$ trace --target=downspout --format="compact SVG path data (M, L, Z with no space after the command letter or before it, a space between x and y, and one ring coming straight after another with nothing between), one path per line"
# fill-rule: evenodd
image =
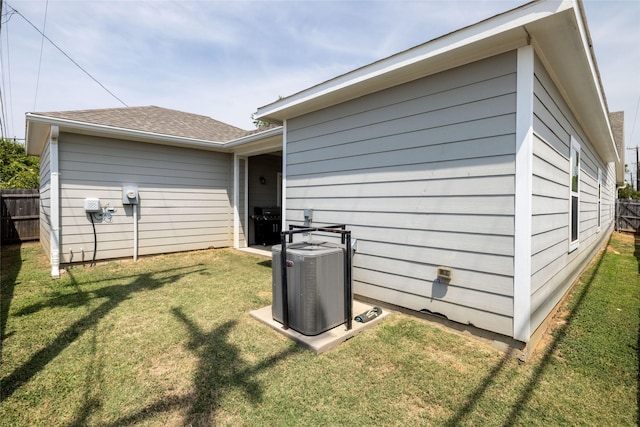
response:
M244 163L243 190L244 194L243 207L243 211L244 213L242 222L243 226L244 247L249 247L249 177L249 161L247 156L243 158Z
M233 247L238 250L239 246L239 242L240 228L239 220L240 220L238 203L239 193L239 159L238 155L234 153L233 158L233 215Z
M59 165L58 144L59 130L58 126L52 125L50 131L49 147L50 153L50 171L51 175L50 190L50 246L51 268L51 276L57 279L60 275L60 199L59 176Z
M281 199L282 197L281 206L281 230L286 232L287 202L287 136L288 122L286 119L283 121L282 138L282 180Z
M138 204L132 204L133 216L133 261L136 262L138 257Z

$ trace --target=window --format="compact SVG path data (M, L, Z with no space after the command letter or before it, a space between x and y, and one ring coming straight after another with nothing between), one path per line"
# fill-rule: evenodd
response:
M599 232L601 229L601 203L602 181L602 171L599 167L598 169L598 173L597 194L597 231Z
M580 145L572 136L571 140L570 161L570 245L569 250L572 251L578 247L579 241L579 231L580 187Z

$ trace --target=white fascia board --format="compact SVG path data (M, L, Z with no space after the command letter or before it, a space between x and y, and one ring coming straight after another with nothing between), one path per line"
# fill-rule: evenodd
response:
M282 126L226 142L215 142L129 129L95 124L51 117L30 113L26 113L27 127L26 147L34 154L38 155L49 132L49 127L53 125L58 126L62 132L69 130L77 133L139 141L157 144L208 150L213 151L233 152L249 144L257 144L261 146L260 150L267 151L279 150L281 143L277 141L271 143L269 147L262 147L261 142L271 138L277 139L282 133Z
M523 27L529 23L573 7L573 1L546 0L548 1L533 2L446 35L405 51L342 75L297 93L291 96L259 108L256 113L256 119L271 119L282 120L288 118L295 113L285 116L285 110L295 111L295 108L318 98L328 96L371 79L385 75L390 75L408 66L427 61L433 61L443 54L448 53L511 30Z
M182 137L117 127L89 123L40 115L32 113L27 113L26 117L27 123L38 123L58 126L61 133L70 130L78 133L115 138L160 144L194 148L209 150L218 151L224 148L224 143Z
M241 155L256 155L282 150L282 140L283 128L279 127L251 135L227 142L223 147L226 151Z
M598 69L592 42L591 37L586 24L586 16L581 2L576 3L578 26L589 66L590 71L593 77L598 99L598 104L606 123L606 131L611 143L610 150L611 148L620 168L625 168L621 161L622 157L618 151L615 143L615 139L613 135L609 118L609 111L600 74Z
M261 140L271 137L275 136L282 135L283 131L283 127L282 126L267 130L263 132L253 134L240 138L230 141L223 145L227 148L233 148L237 146Z
M574 4L572 9L562 16L558 15L558 20L540 21L527 26L527 31L532 35L532 42L541 61L579 123L591 140L600 156L606 161L614 161L623 168L620 155L616 147L611 128L606 100L590 38L586 21L579 2Z

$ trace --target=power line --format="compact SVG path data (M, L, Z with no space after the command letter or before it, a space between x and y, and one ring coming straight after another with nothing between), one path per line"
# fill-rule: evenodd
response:
M2 73L0 85L0 112L1 116L0 129L0 137L4 140L6 133L6 119L4 107L4 98L3 94L4 84L4 73ZM3 3L2 0L0 0L0 73L3 69L2 52L2 40L1 36L2 22L1 23Z
M28 19L12 6L5 2L7 6L11 8L13 12L21 17L39 33L50 43L75 65L114 98L127 108L128 105L107 88L79 64L73 59L63 50L41 31L30 21Z
M6 55L7 61L6 66L7 70L8 90L8 94L9 98L8 107L9 116L13 119L13 104L12 94L11 73L10 49L9 32L5 30L6 38ZM12 126L11 127L10 131L15 134L15 129L13 126L13 120L8 123ZM5 97L7 93L5 89Z
M39 62L36 83L33 111L36 111L36 105L39 85L39 81L40 77L44 42L44 32L46 31L46 27L48 11L48 0L47 0L45 6L45 11L43 27L42 31L41 48L39 58Z

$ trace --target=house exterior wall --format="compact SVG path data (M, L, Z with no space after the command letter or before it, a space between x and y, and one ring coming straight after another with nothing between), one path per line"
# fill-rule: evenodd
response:
M230 198L232 182L232 156L227 154L128 141L62 133L59 139L59 156L61 191L61 263L89 261L93 256L93 231L90 219L84 210L84 200L87 196L100 198L102 208L108 206L115 209L110 220L96 221L97 246L96 259L128 257L133 255L133 212L131 207L122 205L122 185L127 184L138 185L140 199L138 215L138 255L144 255L227 246L231 246L233 213Z
M540 60L535 59L534 99L533 193L532 242L531 325L533 331L538 327L564 295L577 275L610 233L613 225L613 207L615 202L615 171L613 163L605 164L597 154ZM579 243L577 249L571 251L569 230L570 224L570 150L572 138L580 144L579 225ZM601 175L601 221L598 229L598 169Z
M51 220L50 221L51 207L50 199L51 189L50 149L50 145L47 143L40 157L40 198L39 202L40 206L40 242L48 258L51 258L50 251Z
M358 251L354 259L354 293L412 309L443 314L452 320L509 335L513 332L513 291L516 53L509 52L289 120L286 127L286 220L290 223L303 223L303 209L312 207L314 224L347 223L358 243ZM438 265L453 268L453 280L448 284L438 283L436 273Z

